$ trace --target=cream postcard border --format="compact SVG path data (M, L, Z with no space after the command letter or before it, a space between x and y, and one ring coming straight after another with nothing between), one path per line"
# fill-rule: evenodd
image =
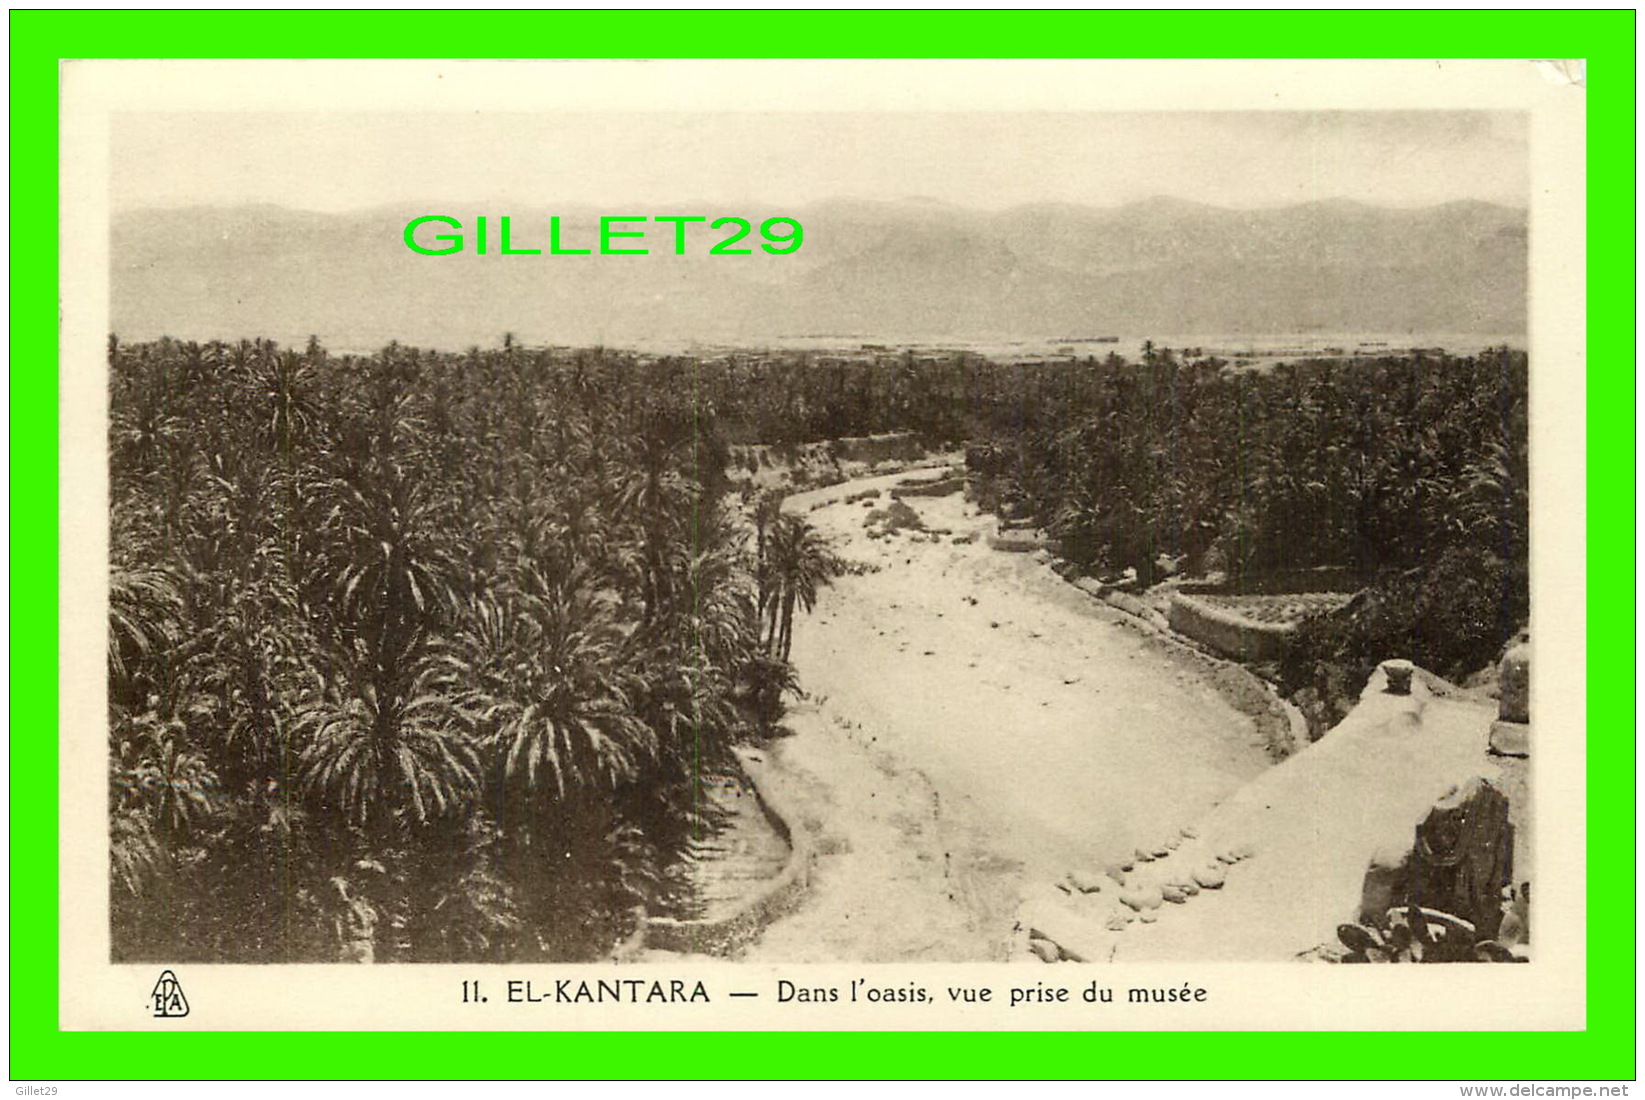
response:
M458 1030L707 1029L1494 1030L1583 1028L1585 1019L1585 390L1585 91L1559 67L1530 61L616 61L612 62L79 61L62 65L60 463L60 1025L66 1029L333 1029ZM1008 964L771 966L730 963L651 966L177 966L192 1008L186 1019L155 1020L147 1005L160 966L113 965L109 960L106 725L108 180L109 116L122 111L861 111L1439 109L1525 110L1531 116L1531 343L1533 692L1538 955L1530 966L1392 967L1202 964L1036 967ZM775 1005L777 978L815 986L864 978L879 986L1068 984L1076 991L1069 1007ZM703 979L711 1005L508 1005L500 993L507 979L532 980L538 993L558 979ZM1124 988L1189 984L1211 991L1203 1004L1125 1006ZM1122 990L1120 1005L1084 1006L1077 994L1093 980ZM494 993L486 1006L463 1006L459 983L477 977ZM729 999L731 990L758 990L759 999Z

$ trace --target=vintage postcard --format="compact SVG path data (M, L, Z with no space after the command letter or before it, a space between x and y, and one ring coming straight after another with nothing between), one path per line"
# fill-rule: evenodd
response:
M63 64L61 1025L66 1029L1551 1030L1584 1027L1584 90L1580 65L1524 62L139 62Z

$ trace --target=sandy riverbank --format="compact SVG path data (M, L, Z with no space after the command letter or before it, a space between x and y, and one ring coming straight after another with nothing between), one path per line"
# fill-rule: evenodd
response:
M887 490L909 474L846 483L788 498L787 509L805 513L844 557L878 570L841 578L822 594L816 613L797 622L794 659L811 700L790 713L791 735L771 745L771 761L794 779L803 813L823 841L812 894L800 911L776 923L743 957L768 961L1004 960L1023 892L1074 867L1102 864L1177 832L1265 770L1269 760L1255 724L1203 681L1202 669L1055 577L1029 555L999 553L986 547L995 523L958 496L908 499L927 526L952 532L933 541L904 532L888 541L867 539L863 519L887 499L846 505L843 497L870 487Z

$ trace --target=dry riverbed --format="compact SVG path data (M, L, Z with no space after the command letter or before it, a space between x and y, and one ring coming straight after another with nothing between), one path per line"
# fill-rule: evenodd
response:
M1100 866L1175 834L1266 769L1269 757L1257 726L1204 681L1204 667L1057 578L1032 556L988 549L995 519L978 513L959 495L906 499L936 536L904 531L889 539L870 540L863 521L909 473L833 486L789 498L786 508L806 514L845 558L876 570L839 579L823 593L815 613L797 621L793 656L809 698L789 712L790 733L766 750L820 845L812 892L797 912L776 922L741 957L768 962L995 960L1023 957L1017 915L1023 893L1076 867ZM844 496L875 487L888 494L868 502L843 503Z

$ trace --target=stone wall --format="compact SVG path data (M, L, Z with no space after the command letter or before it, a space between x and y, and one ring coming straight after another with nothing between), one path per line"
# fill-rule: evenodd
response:
M811 869L815 858L814 841L787 805L775 776L755 753L739 753L763 812L773 827L790 846L790 858L779 873L753 893L736 911L715 919L681 920L663 917L647 917L643 924L643 933L627 951L631 955L643 947L697 954L730 955L757 939L772 922L796 910L809 890Z
M905 497L934 497L951 495L960 492L965 483L962 476L942 476L935 479L928 479L920 481L906 481L891 489L891 497L898 499Z
M1276 660L1283 656L1295 632L1294 625L1257 622L1179 591L1171 593L1168 621L1172 629L1225 655L1244 661Z

